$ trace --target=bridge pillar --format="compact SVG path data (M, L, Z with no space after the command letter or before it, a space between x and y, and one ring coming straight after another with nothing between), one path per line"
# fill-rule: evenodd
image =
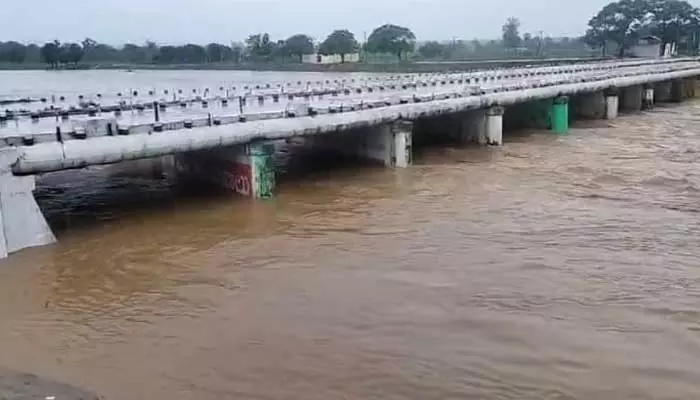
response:
M676 79L671 82L671 101L677 103L682 102L685 97L685 80L681 79Z
M666 81L662 82L657 82L654 86L654 92L655 102L667 102L671 101L672 96L671 95L671 86L672 86L670 81Z
M191 178L200 179L232 191L243 196L254 198L269 198L273 196L276 182L274 167L272 163L272 155L275 148L271 145L260 142L241 145L177 154L175 158L175 162L177 171Z
M655 101L655 91L653 86L651 85L644 85L643 90L642 109L647 110L652 109Z
M485 134L486 144L493 145L501 145L503 141L502 137L503 135L503 119L504 109L499 106L490 107L486 112Z
M643 92L642 85L634 85L622 89L621 94L620 104L620 108L624 111L631 112L636 112L641 110L642 106Z
M617 118L619 111L619 99L618 92L617 88L611 88L605 91L606 111L605 115L606 119L611 120Z
M601 119L605 118L606 112L606 98L603 91L598 91L600 92L589 93L573 96L570 103L572 113L576 118L591 119Z
M568 132L569 124L569 98L566 96L560 96L555 98L552 105L551 120L551 128L555 133L560 134L564 134Z
M0 258L5 258L10 253L31 247L35 247L54 243L56 239L44 217L32 193L35 188L35 176L14 176L11 171L11 167L17 160L17 152L11 149L0 150Z
M413 122L400 120L393 123L349 131L314 136L307 139L312 147L319 151L325 151L335 154L364 160L386 166L391 166L403 168L409 166L412 162L413 130Z

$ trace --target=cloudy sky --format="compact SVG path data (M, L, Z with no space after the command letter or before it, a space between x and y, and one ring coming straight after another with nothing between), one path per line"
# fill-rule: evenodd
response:
M275 38L282 38L297 33L306 33L321 41L332 29L349 28L360 39L378 25L389 23L407 26L413 30L420 40L462 38L488 38L500 35L501 25L508 16L520 17L523 32L537 32L541 30L547 35L553 36L582 34L588 19L609 0L322 0L0 0L0 40L41 41L56 39L63 41L81 40L86 37L114 44L133 42L140 43L148 39L161 43L206 42L216 41L225 43L244 39L249 33L268 32ZM690 0L695 5L700 7L700 0Z

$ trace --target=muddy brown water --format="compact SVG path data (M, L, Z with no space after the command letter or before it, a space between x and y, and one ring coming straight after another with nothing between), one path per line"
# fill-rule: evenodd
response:
M61 237L57 245L21 252L0 263L0 366L81 387L110 399L646 399L700 399L700 166L700 102L607 121L580 123L566 137L544 132L507 133L503 148L423 148L411 169L398 170L353 166L322 168L283 181L278 196L271 201L253 202L193 189L114 166L44 177L37 197Z

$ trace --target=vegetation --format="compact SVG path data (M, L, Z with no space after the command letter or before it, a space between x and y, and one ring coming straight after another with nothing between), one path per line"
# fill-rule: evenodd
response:
M676 43L682 51L690 52L698 48L698 34L700 30L700 10L681 0L620 0L604 6L589 22L589 27L584 38L585 42L593 47L602 49L603 53L607 53L610 43L616 46L618 56L623 56L628 49L644 36L651 35L659 37L663 43Z
M33 66L44 64L50 68L76 68L82 65L202 65L232 65L297 64L302 62L304 55L317 53L326 55L337 54L344 63L347 55L360 52L364 62L420 60L469 60L554 57L579 57L614 54L622 56L641 38L651 35L658 37L664 43L676 43L680 52L695 53L700 43L700 11L684 0L617 0L602 8L589 22L585 35L579 38L554 38L528 32L522 33L520 20L514 17L508 18L502 27L502 36L497 40L453 40L449 42L428 41L417 46L416 36L409 28L391 24L382 25L374 30L361 46L353 33L344 29L335 30L320 43L315 43L313 38L302 33L283 39L274 40L268 33L263 32L250 35L243 43L222 43L171 45L160 46L153 42L138 44L127 44L118 48L88 38L79 43L52 41L42 45L21 43L14 41L0 42L0 65Z

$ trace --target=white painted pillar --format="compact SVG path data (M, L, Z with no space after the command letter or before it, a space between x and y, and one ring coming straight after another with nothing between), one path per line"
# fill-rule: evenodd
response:
M33 195L35 187L35 176L16 177L11 173L11 166L17 161L18 155L14 149L2 149L0 154L0 258L5 258L10 253L31 247L41 246L54 243L56 239L44 217Z
M649 85L644 87L642 103L642 108L645 109L649 109L653 108L654 102L654 96L655 94L653 86Z
M413 123L406 121L398 121L392 125L393 145L392 151L394 156L392 157L394 166L400 168L405 168L412 164L412 137Z
M610 89L605 92L606 110L605 118L609 120L616 119L618 115L619 111L619 100L618 91L614 89Z
M485 134L486 144L493 145L501 145L503 141L502 139L503 133L503 119L504 109L499 106L495 106L488 109L486 113Z

